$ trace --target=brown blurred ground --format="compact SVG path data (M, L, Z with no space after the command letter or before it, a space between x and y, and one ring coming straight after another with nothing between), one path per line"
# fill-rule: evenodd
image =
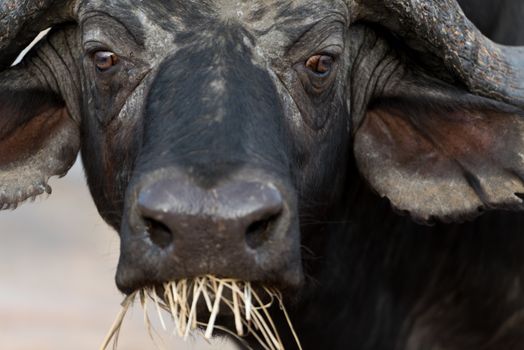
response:
M81 168L77 163L66 178L52 180L53 194L47 199L39 199L34 203L25 204L15 211L0 212L0 350L90 350L97 349L118 311L122 297L115 287L114 276L118 253L118 240L116 234L100 219L85 185ZM123 350L158 349L149 339L143 326L141 309L136 305L124 324L119 348ZM185 343L167 333L166 349L190 350L217 349L235 349L222 340L218 340L209 346L197 336L191 341Z

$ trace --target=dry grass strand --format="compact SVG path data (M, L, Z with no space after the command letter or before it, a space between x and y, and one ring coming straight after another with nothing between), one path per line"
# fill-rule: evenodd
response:
M191 332L199 327L205 329L204 338L210 339L215 329L220 330L231 335L243 343L246 348L252 349L243 337L250 335L261 345L264 350L284 350L284 346L269 310L277 301L286 319L299 350L303 350L284 305L281 293L277 290L265 288L254 290L250 282L231 279L221 279L212 275L163 283L163 297L159 296L155 287L144 288L127 296L122 303L122 307L102 344L99 350L106 350L113 341L113 350L117 347L120 330L127 312L138 295L144 314L144 323L150 336L157 345L154 334L156 333L149 318L147 298L153 301L162 329L167 330L168 326L161 313L165 312L169 314L173 324L173 332L186 340ZM221 305L226 306L230 309L234 317L235 330L231 330L216 324ZM202 299L210 315L207 323L197 320L197 311L199 303ZM263 298L258 292L264 293Z

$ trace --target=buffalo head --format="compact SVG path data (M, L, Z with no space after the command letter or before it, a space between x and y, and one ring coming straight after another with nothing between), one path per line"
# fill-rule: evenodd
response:
M321 223L356 209L346 205L351 181L347 175L354 162L368 185L418 222L465 220L485 209L521 209L524 190L524 121L524 51L497 45L482 36L463 15L455 1L266 0L244 1L213 0L131 1L118 0L32 1L6 0L0 6L0 195L0 208L13 208L27 199L49 191L48 178L66 173L80 149L89 186L101 216L121 234L121 255L116 278L119 288L127 293L146 285L209 274L258 282L290 291L304 284L302 244L311 249L325 232ZM17 66L9 67L16 54L39 30L52 27L46 38Z

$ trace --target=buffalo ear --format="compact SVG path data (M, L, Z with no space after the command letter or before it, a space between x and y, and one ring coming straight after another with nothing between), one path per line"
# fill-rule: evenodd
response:
M14 208L26 199L33 198L45 192L50 193L51 189L47 183L49 178L56 175L61 176L65 175L74 162L80 146L80 139L78 126L70 117L64 102L54 93L38 87L22 88L20 82L9 83L0 75L0 209Z
M524 178L524 113L520 110L495 101L472 95L452 87L439 85L430 87L399 86L392 92L373 101L355 133L354 150L360 171L374 189L382 196L387 197L395 208L408 212L416 221L429 222L437 219L445 222L460 221L474 217L484 210L494 209L523 210Z

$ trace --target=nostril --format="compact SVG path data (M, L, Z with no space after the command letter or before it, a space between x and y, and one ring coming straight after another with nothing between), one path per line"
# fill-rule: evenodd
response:
M167 226L160 222L146 217L145 221L147 232L150 238L153 243L161 248L166 248L172 243L173 239L173 234L171 230Z
M277 220L278 220L279 214L273 215L260 220L258 220L249 225L245 233L246 237L246 243L250 248L255 249L259 247L268 240L274 227Z

